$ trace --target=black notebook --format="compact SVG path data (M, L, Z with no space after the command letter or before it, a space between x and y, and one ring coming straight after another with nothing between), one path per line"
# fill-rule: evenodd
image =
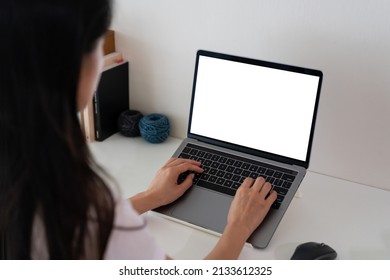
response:
M95 139L98 141L102 141L119 131L117 125L118 118L122 112L129 109L129 63L127 61L120 63L116 63L105 68L102 73L94 98L94 113L95 135Z

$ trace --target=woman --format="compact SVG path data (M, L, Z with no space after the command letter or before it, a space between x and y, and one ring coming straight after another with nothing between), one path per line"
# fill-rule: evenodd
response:
M3 0L0 9L1 42L0 119L0 233L3 238L1 251L6 258L17 259L43 258L60 259L108 259L133 258L137 259L168 258L154 242L148 233L139 214L173 201L179 197L191 186L193 177L189 176L182 184L176 184L179 174L188 170L202 172L199 162L173 158L162 167L147 190L125 201L121 200L108 185L108 178L93 160L81 132L77 112L83 109L97 85L102 66L103 56L102 52L103 38L111 19L111 4L109 0ZM248 177L238 190L230 209L227 226L219 242L206 258L212 259L237 258L247 238L262 221L276 197L276 192L270 191L271 185L259 177L255 182Z

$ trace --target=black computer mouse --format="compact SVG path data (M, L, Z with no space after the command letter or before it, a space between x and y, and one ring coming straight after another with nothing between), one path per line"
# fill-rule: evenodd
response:
M291 260L333 260L337 257L337 253L334 249L327 245L323 243L312 242L309 242L298 245L293 254L291 258Z

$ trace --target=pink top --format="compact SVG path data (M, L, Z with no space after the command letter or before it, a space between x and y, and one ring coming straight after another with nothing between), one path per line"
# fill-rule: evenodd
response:
M131 204L128 200L121 200L116 207L116 213L114 227L108 242L107 249L104 256L104 259L165 259L165 254L157 245L154 239L150 235L143 220L133 208Z
M165 259L165 254L152 238L145 225L145 222L133 208L131 204L128 200L121 200L116 204L115 212L114 225L110 236L108 242L106 250L104 254L104 259L118 260L121 259L136 259L140 260L149 259ZM37 216L34 222L32 245L32 259L48 259L50 255L48 255L44 228L42 222ZM86 240L87 254L87 258L95 256L93 246L90 240ZM91 231L93 232L93 224L90 224Z

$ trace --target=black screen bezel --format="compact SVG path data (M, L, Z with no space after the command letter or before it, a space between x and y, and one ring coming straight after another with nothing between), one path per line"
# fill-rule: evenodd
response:
M322 83L323 75L322 71L295 66L272 62L249 58L202 50L197 50L196 59L193 84L188 128L187 135L190 138L214 145L220 146L226 148L236 150L248 154L258 156L288 164L301 166L307 169L309 166L313 139L318 110L319 100ZM267 67L315 76L319 78L315 102L309 139L305 161L295 159L259 150L225 142L220 140L207 137L193 133L191 133L192 115L195 96L199 58L203 56L243 63Z

